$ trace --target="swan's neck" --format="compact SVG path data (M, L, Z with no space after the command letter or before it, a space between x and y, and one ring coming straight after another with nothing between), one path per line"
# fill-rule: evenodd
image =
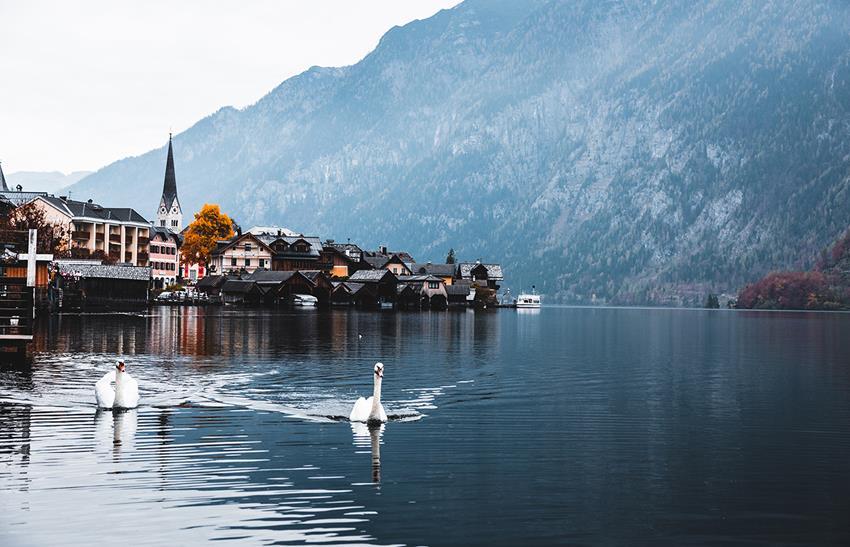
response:
M116 370L115 381L116 385L120 384L124 378L124 374L121 370Z
M374 375L374 384L373 399L372 408L373 412L377 410L380 406L381 392L381 385L382 379L379 375Z

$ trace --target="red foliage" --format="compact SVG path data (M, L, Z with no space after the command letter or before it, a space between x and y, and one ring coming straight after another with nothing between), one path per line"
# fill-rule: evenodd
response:
M823 272L785 272L771 273L756 283L749 285L742 290L738 296L737 307L750 309L754 308L771 309L821 309L838 307L839 303L832 289L830 279Z

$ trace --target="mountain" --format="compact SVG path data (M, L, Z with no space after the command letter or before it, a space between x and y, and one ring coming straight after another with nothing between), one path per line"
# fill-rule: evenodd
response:
M9 174L6 178L8 186L12 188L18 185L22 186L24 190L35 191L42 191L50 193L56 193L77 182L93 173L90 171L78 171L65 174L57 171L49 172L22 171Z
M314 68L287 80L249 108L223 108L174 138L174 148L181 203L195 211L205 202L217 202L243 225L281 224L321 236L409 250L418 260L441 260L450 246L462 259L502 261L511 287L531 285L561 302L702 303L707 292L729 291L776 268L805 268L850 222L850 4L836 0L772 0L691 2L682 0L595 0L551 1L469 0L429 18L390 30L364 60L345 68ZM157 205L165 162L165 147L109 165L72 186L74 195L119 205L132 202L149 215Z

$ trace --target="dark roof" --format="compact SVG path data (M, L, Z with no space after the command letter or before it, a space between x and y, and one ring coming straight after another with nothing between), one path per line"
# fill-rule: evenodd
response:
M2 170L2 165L0 165L0 190L5 191L9 191L5 177Z
M480 265L484 266L487 270L488 278L494 280L503 280L503 274L501 265L497 264L483 264L475 262L477 263L462 263L458 265L458 270L461 278L467 278L471 277L471 271L475 268Z
M162 199L169 208L176 199L179 203L177 196L177 189L173 155L171 134L169 136L169 141L168 146L166 167L163 186Z
M443 282L442 278L431 275L423 274L418 275L401 275L397 276L399 281L407 283L417 282L434 281Z
M381 254L376 256L363 256L362 259L365 263L369 264L372 268L377 269L381 269L386 263L389 258Z
M323 277L328 278L324 271L318 270L299 270L301 274L308 278L310 280L315 283L318 278Z
M348 289L352 295L354 295L369 286L363 283L351 282L346 281L344 284Z
M260 271L258 270L249 276L250 279L258 283L269 284L277 284L285 282L298 273L294 271L270 271L266 270Z
M259 245L266 247L269 252L273 252L262 238L255 235L249 232L244 233L235 235L235 236L228 240L220 240L216 241L216 247L211 254L213 256L219 255L228 249L238 244L246 239L252 240Z
M8 191L0 191L0 197L10 202L15 206L20 206L28 203L38 197L43 196L48 196L47 192L25 191L19 191L10 190Z
M443 277L450 277L454 276L456 266L453 264L437 264L427 263L416 269L416 272L423 274L428 274Z
M159 226L152 226L151 229L151 241L157 236L163 236L166 240L171 239L179 244L179 234L176 233L165 227Z
M151 274L151 269L147 267L116 265L107 265L87 263L65 262L58 262L60 273L70 275L78 276L82 278L102 278L117 279L139 281L149 281Z
M196 289L209 288L214 288L221 287L225 283L228 278L226 276L218 275L207 275L200 280L195 284Z
M387 275L392 276L393 280L397 280L396 276L388 270L378 269L376 270L359 270L350 276L349 280L353 282L370 283L376 283L382 281Z
M85 202L68 199L63 199L52 196L39 196L44 200L59 210L65 212L68 216L92 218L105 221L133 222L143 224L149 224L149 222L132 208L108 208L92 202Z
M451 295L468 296L470 293L470 285L466 284L453 284L445 286L447 295Z
M268 234L261 234L256 237L266 245L271 248L276 258L318 259L322 248L320 237L299 235L293 236L279 236ZM307 252L297 252L288 248L289 246L300 240L305 241L310 247ZM279 252L274 249L276 242L285 242L288 247L285 251Z
M253 280L229 279L222 285L221 292L235 294L245 294L256 288L256 282Z

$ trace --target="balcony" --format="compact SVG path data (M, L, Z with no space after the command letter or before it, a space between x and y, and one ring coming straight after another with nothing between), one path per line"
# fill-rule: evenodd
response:
M109 240L111 244L118 244L120 245L121 238L120 234L110 234Z
M137 258L139 262L145 261L145 262L149 259L149 255L147 252L141 251L137 253Z
M104 240L104 234L102 233L96 232L95 234L95 238L96 242L103 242Z
M72 231L72 232L71 236L73 240L89 240L91 235L91 233L87 231L84 231L81 230L77 231Z
M139 247L148 245L150 240L149 239L148 237L139 237L138 240Z

